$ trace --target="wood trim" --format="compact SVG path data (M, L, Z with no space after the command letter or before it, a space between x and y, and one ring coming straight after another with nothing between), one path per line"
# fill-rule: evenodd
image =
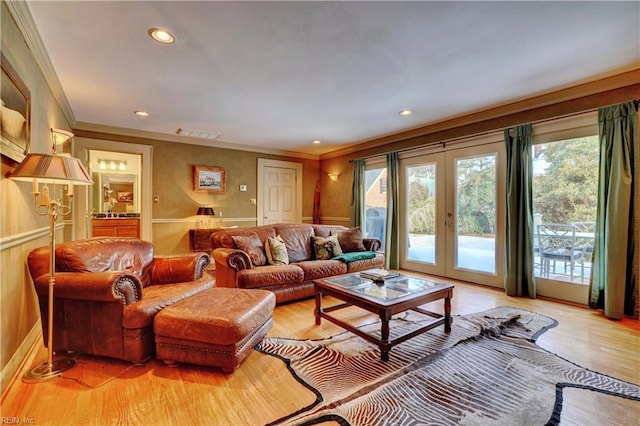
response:
M551 93L541 95L457 117L402 132L384 136L340 150L322 155L321 160L354 153L359 157L373 155L380 152L408 149L414 147L484 133L527 122L539 122L594 110L601 107L640 98L640 69L621 74L593 82L579 85Z
M73 129L75 136L88 138L122 142L131 142L141 144L149 144L156 141L163 142L170 142L187 144L239 151L253 152L277 155L284 157L292 157L298 159L303 159L318 160L320 156L292 151L262 147L230 143L217 140L213 141L213 146L211 140L141 130L131 129L81 122L77 122Z
M39 344L45 345L42 339L41 326L41 321L39 320L34 323L32 328L27 335L9 361L0 373L0 382L2 385L2 394L0 398L0 405L3 403L9 391L13 385L27 370L33 363L39 351Z
M49 226L38 228L23 233L10 235L0 238L0 251L2 251L28 243L28 242L49 236ZM61 231L66 226L71 224L67 221L60 223L56 223L56 232Z
M73 126L76 121L73 111L60 82L48 54L31 14L27 2L17 1L5 1L4 3L15 22L26 43L41 71L49 87L60 107L67 121Z

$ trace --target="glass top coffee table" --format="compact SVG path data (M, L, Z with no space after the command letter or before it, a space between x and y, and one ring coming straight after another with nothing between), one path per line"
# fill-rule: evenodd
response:
M315 324L320 326L322 317L379 346L382 361L388 361L391 348L404 341L443 324L445 332L451 332L451 307L450 300L453 296L454 285L404 275L400 275L382 282L377 282L364 278L358 272L350 274L314 280L315 302ZM328 313L350 306L356 306L378 315L381 321L381 329L380 338L365 332L354 326ZM408 333L389 340L389 323L393 315L403 312L409 310L415 311L434 318L431 322ZM444 314L427 311L418 307L424 304L435 301L444 299ZM322 308L322 295L332 296L346 303Z

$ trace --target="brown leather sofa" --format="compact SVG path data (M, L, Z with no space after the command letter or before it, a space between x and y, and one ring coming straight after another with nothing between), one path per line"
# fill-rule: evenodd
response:
M316 260L311 242L311 236L328 237L332 232L345 231L349 229L343 226L307 224L278 224L220 230L211 235L211 241L215 263L216 287L225 287L252 289L259 288L275 292L277 303L309 297L314 294L312 280L374 268L381 268L384 264L384 256L376 251L380 249L381 243L380 239L366 238L361 239L365 250L376 253L373 258L353 261L348 263L338 260ZM274 237L281 236L285 243L290 263L285 265L274 265L254 266L248 253L239 249L233 239L234 236L246 236L256 234L259 239L264 242L267 236Z
M164 308L213 287L214 279L204 272L209 265L210 259L206 253L192 253L174 256L155 256L152 243L132 238L93 238L64 243L56 246L56 266L54 296L54 351L75 351L94 355L111 357L138 363L148 360L155 350L153 327L155 315ZM47 345L48 288L49 280L49 246L35 249L29 253L27 261L39 301L45 345Z

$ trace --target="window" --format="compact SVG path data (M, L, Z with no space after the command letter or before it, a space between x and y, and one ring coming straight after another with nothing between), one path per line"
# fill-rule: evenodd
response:
M590 276L597 202L599 144L597 136L583 137L539 144L533 146L533 174L532 184L534 221L534 263L536 276L550 279L580 283L588 283Z
M373 169L369 169L365 171L365 217L364 236L370 238L377 238L382 240L384 249L384 242L386 221L387 201L386 187L387 179L387 172L386 168L377 168Z
M379 181L380 185L380 193L382 194L386 194L387 190L387 181L386 176L384 179L380 179Z

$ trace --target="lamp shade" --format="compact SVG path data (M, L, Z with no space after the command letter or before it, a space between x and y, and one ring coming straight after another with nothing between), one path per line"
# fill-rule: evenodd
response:
M35 179L42 183L58 184L65 184L71 182L77 185L92 185L93 181L79 159L62 155L38 153L29 153L10 175L11 179L23 181L32 181Z
M215 212L213 208L211 207L199 207L197 211L196 215L201 215L214 216L215 214Z

